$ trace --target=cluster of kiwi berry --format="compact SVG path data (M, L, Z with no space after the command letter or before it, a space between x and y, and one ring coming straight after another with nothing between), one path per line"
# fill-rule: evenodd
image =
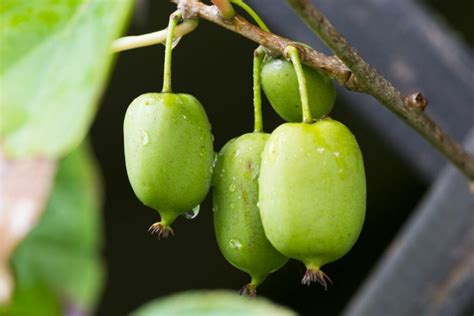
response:
M212 183L214 224L217 242L222 253L231 264L250 275L252 281L241 289L242 294L255 296L257 287L271 273L279 269L291 258L301 261L308 267L301 283L320 282L325 288L330 280L319 268L345 255L357 240L365 217L366 195L365 177L362 155L354 136L343 124L328 117L335 100L335 90L331 79L311 68L301 65L297 48L290 46L286 49L284 57L269 57L261 46L254 53L254 93L255 131L230 140L215 157L210 124L203 107L197 99L187 94L171 93L171 55L174 29L181 16L179 11L170 16L166 48L163 92L142 94L132 102L127 111L124 123L124 140L126 164L129 179L136 195L142 202L160 213L161 221L149 227L153 232L165 237L174 233L170 226L177 217L193 209L203 201ZM262 132L261 88L278 114L289 122L281 125L270 134Z

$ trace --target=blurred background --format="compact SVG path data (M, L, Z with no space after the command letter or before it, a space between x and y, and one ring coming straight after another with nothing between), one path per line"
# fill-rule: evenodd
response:
M16 316L91 315L93 310L98 315L127 315L148 301L189 290L226 289L232 292L207 296L201 292L187 296L189 305L173 302L167 305L168 311L183 307L195 312L199 306L206 308L215 303L233 311L266 305L260 301L249 304L237 296L238 290L249 281L246 274L232 267L221 255L214 236L211 195L201 204L200 213L193 221L181 217L172 225L176 235L162 241L146 231L160 217L157 212L142 205L132 191L125 169L122 126L126 108L139 94L161 91L164 47L160 45L119 53L106 81L111 60L110 45L119 33L131 6L135 7L126 34L144 34L165 28L175 5L166 0L108 1L2 0L0 8L0 315ZM339 88L333 117L348 126L356 137L363 152L367 178L368 200L366 222L358 242L345 257L322 268L334 281L326 292L319 284L308 287L300 285L305 266L293 260L269 277L259 288L259 296L289 307L300 315L391 316L407 315L472 316L474 312L474 184L469 191L468 180L412 129L369 96ZM360 53L405 95L420 91L430 100L426 112L456 140L474 154L474 2L470 0L443 1L439 0L313 0ZM182 39L173 54L173 91L193 94L204 105L212 126L215 151L219 151L228 140L253 130L252 79L252 58L256 44L203 20L197 30ZM282 0L247 0L275 33L309 44L317 50L331 54ZM264 128L269 133L283 122L264 99ZM275 314L263 308L257 315ZM35 219L44 211L37 225Z
M97 315L125 315L150 299L185 290L226 288L237 291L248 281L247 276L230 265L219 252L214 235L210 194L201 206L201 212L195 220L178 219L174 226L175 236L161 241L146 231L159 218L158 213L142 205L134 195L126 175L123 151L122 124L126 108L136 96L161 90L164 46L158 45L120 53L92 129L92 145L100 166L105 186L104 220L105 230L103 253L107 270L106 285L97 311ZM299 284L305 268L293 260L268 278L259 289L260 295L291 308L303 315L337 315L342 313L408 219L414 213L422 198L438 176L446 161L429 147L419 136L367 96L347 92L340 89L332 117L347 125L356 136L364 154L368 188L367 220L359 240L351 252L342 259L323 268L333 281L327 292L319 285L306 287ZM380 1L315 1L353 45L374 65L406 93L419 89L430 99L429 112L461 142L472 125L473 105L472 46L474 42L474 9L472 0ZM176 92L190 93L199 99L207 111L215 138L214 146L217 152L230 139L252 130L253 121L252 96L252 52L257 46L248 40L202 20L196 31L182 39L173 54L173 87ZM307 43L326 52L320 43L293 14L284 1L255 1L249 1L275 32ZM137 35L166 27L168 16L176 7L167 1L140 0L127 33ZM264 128L269 132L283 122L264 100ZM465 315L472 314L472 304L457 312ZM409 261L404 269L411 270L416 263ZM453 63L448 58L459 57Z

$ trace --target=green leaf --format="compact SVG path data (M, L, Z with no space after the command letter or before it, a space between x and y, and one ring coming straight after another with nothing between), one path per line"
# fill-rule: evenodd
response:
M103 88L112 60L110 50L111 42L118 37L124 25L131 7L132 0L1 0L0 5L0 114L0 136L3 140L5 151L12 157L31 156L42 156L54 158L67 153L80 144L86 134L96 112L98 100Z
M258 316L262 315L283 316L294 316L296 313L284 307L272 303L266 299L260 298L253 300L240 296L234 292L219 290L221 291L193 291L176 294L160 299L155 300L146 304L133 313L132 316L166 316L177 315L200 316L216 316L225 315L230 316L235 315Z
M14 254L12 261L16 284L12 306L7 307L10 315L42 315L37 311L44 311L43 315L60 315L59 307L66 302L73 305L81 310L91 310L97 301L103 282L103 268L99 253L101 245L100 182L98 178L98 170L87 146L83 145L61 161L55 180L55 184L45 212L35 228L20 245Z

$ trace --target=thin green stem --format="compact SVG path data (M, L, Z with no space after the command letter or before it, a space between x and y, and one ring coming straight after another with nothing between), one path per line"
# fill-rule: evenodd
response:
M235 4L247 12L254 20L257 23L259 27L265 31L270 32L269 28L267 26L259 16L251 7L241 0L230 0L230 2Z
M292 46L288 46L285 50L285 55L290 58L294 66L298 81L300 96L302 105L303 123L312 123L313 121L309 105L306 82L302 65L300 59L298 49Z
M165 56L164 69L164 73L163 86L162 93L168 93L172 92L171 77L172 55L174 35L175 35L175 29L177 24L182 17L182 13L178 10L171 14L169 19L168 32L166 40Z
M263 132L262 108L261 93L261 70L263 59L265 55L263 47L259 46L254 52L253 65L253 90L254 96L253 94L254 108L254 132L260 133Z

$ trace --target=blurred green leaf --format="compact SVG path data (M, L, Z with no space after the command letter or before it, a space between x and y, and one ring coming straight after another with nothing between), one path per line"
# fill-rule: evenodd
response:
M61 161L55 180L55 184L45 212L35 228L20 245L14 254L12 262L16 283L13 304L9 307L7 315L60 315L61 304L68 303L81 310L90 310L95 305L103 283L103 269L99 254L101 243L100 184L98 177L99 171L87 145L83 145Z
M146 304L133 313L132 316L167 316L176 315L199 316L218 316L225 315L229 316L233 315L258 316L264 315L281 316L294 316L296 313L284 307L274 304L266 299L260 298L252 300L239 296L236 292L222 291L193 291L176 294L160 299L158 299Z
M11 156L44 156L53 158L65 154L81 143L91 123L96 111L98 98L103 88L112 59L110 51L111 42L118 37L124 25L131 7L132 0L2 0L0 4L0 114L0 136L3 140L5 151Z

